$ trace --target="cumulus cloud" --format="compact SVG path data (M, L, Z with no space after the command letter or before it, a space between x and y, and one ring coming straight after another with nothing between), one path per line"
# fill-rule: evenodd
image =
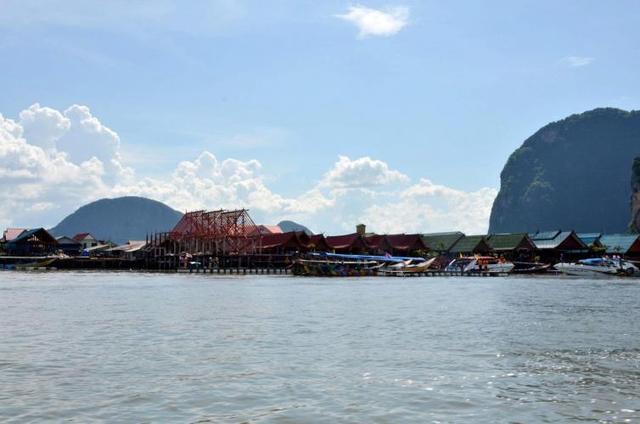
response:
M381 10L359 5L349 7L347 13L338 15L336 17L351 23L357 27L359 32L357 37L364 38L375 36L381 36L388 37L396 34L407 25L409 17L409 8L402 6L391 7Z
M241 161L233 159L218 160L212 153L205 151L198 156L194 161L181 161L176 168L168 178L164 179L145 178L133 184L123 184L114 188L114 192L120 195L132 194L152 197L159 200L164 201L177 208L183 210L222 208L226 209L247 207L256 208L263 211L279 210L284 208L286 202L282 197L271 192L264 184L264 178L261 173L261 165L257 160Z
M373 228L380 232L424 232L450 230L459 230L469 234L483 233L487 231L488 220L493 202L497 194L497 190L493 188L485 188L472 192L467 192L436 184L427 179L423 179L399 193L395 202L389 202L384 205L372 205L365 210L361 221L370 223Z
M20 118L19 123L24 132L24 137L28 139L30 144L41 147L45 149L56 149L56 142L65 132L69 130L70 122L63 114L54 109L46 107L42 107L37 103L19 113Z
M179 210L248 208L257 222L273 223L283 219L297 219L317 230L331 232L352 231L355 223L366 222L373 231L384 232L435 231L446 229L459 229L470 232L486 232L491 205L496 194L496 189L486 188L471 192L458 190L424 179L414 182L406 175L383 161L369 157L351 158L342 156L313 184L306 191L295 197L284 196L271 190L266 183L268 175L257 160L220 159L210 152L204 151L192 160L184 160L165 176L151 178L135 174L134 170L126 166L120 154L121 141L117 133L100 122L86 106L74 105L62 112L35 104L20 113L17 121L0 116L0 211L0 225L53 226L63 217L85 203L103 197L138 195L160 200Z
M1 211L0 216L8 226L16 217L25 222L32 222L55 205L62 208L77 204L79 199L93 199L110 193L104 182L105 171L102 162L94 157L78 163L71 162L65 153L52 148L46 150L38 145L30 144L24 137L28 132L18 123L10 119L6 119L0 115L0 184L3 188L0 192ZM47 127L36 122L34 126L40 128ZM51 138L44 133L39 140ZM50 125L54 132L59 132L59 128ZM51 117L44 113L43 119L47 120Z
M388 164L382 161L364 157L354 160L344 156L339 156L338 160L328 172L324 176L320 184L321 187L327 187L331 189L363 189L379 187L390 184L407 182L409 178L400 172L389 168Z
M591 57L575 56L567 56L561 60L561 63L567 66L576 68L577 67L582 67L587 66L594 62L595 58Z

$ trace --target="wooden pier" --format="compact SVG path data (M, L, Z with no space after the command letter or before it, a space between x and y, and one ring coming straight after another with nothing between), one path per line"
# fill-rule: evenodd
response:
M243 257L234 256L222 257L214 261L209 257L196 257L197 261L193 261L190 265L181 264L178 257L172 256L162 258L151 264L145 260L129 260L113 258L90 258L82 257L66 258L5 256L0 258L0 269L33 270L67 270L122 271L162 272L167 273L225 275L292 275L291 258L286 255L252 255ZM433 269L420 272L379 271L371 277L502 277L509 275L504 273L449 271ZM348 276L334 275L339 278L355 278L359 276ZM9 269L8 264L13 265Z
M205 274L228 275L286 275L291 273L290 268L209 268L211 269L203 268L179 268L174 272L185 274Z
M291 268L213 268L209 269L199 268L190 269L186 268L181 268L172 272L187 274L206 274L229 275L292 275ZM405 278L410 277L505 277L510 275L506 273L484 272L467 272L436 270L428 270L423 272L407 272L409 273L395 272L391 273L387 272L382 272L368 277L401 277ZM307 276L311 278L361 278L365 276L343 276L338 275L334 276Z
M377 276L390 277L505 277L511 274L506 273L486 272L472 272L456 271L434 270L427 270L420 272L405 272L405 273L397 271L391 272L380 272Z

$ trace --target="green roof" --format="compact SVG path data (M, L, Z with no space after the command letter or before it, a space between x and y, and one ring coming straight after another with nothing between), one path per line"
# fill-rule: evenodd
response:
M421 234L422 239L425 244L429 249L434 251L445 252L449 250L460 238L464 237L464 234L460 232L448 232L444 233Z
M625 254L631 249L634 244L638 239L638 235L618 234L614 234L608 235L606 234L600 237L600 242L605 248L607 253L612 254L616 253L621 254Z
M549 231L541 232L539 231L535 233L530 233L529 236L533 241L548 240L552 240L556 239L561 232L560 230L556 230L554 231Z
M588 246L591 246L599 242L600 238L603 235L600 233L578 233L577 235L582 241L584 243Z
M572 231L552 231L554 232L538 233L533 241L537 249L542 250L546 249L551 250L557 249L561 245L568 239L573 237L578 245L576 248L570 250L580 250L588 248L577 235ZM556 234L552 237L548 237L553 234Z
M491 248L498 251L507 251L514 250L523 242L523 238L530 242L532 248L535 248L535 246L529 239L527 233L516 233L512 234L492 234L487 237L487 241Z
M485 236L481 235L474 235L472 236L465 236L456 243L453 246L449 251L452 253L473 253L477 249L479 245L484 244L490 248L490 247L486 242Z

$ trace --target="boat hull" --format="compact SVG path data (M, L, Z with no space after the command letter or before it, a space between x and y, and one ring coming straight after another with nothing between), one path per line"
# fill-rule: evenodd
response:
M299 260L293 263L292 272L293 275L302 276L335 277L351 277L374 276L378 275L378 267L367 264L358 264L334 262L319 262Z
M620 274L620 270L616 268L602 267L595 267L586 265L574 264L562 264L556 264L554 268L563 273L569 275L577 276L596 277L608 277L615 276Z

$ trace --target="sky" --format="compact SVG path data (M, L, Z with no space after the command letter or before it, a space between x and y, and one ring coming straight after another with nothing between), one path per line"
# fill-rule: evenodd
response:
M583 0L547 1L407 1L207 0L113 0L106 2L79 0L0 0L0 227L50 227L87 202L104 197L139 195L157 199L180 211L246 207L258 223L272 224L284 219L294 219L321 233L349 233L360 221L376 232L425 232L459 230L469 234L487 232L490 209L500 185L500 172L509 155L539 128L552 121L598 107L640 108L640 2Z

